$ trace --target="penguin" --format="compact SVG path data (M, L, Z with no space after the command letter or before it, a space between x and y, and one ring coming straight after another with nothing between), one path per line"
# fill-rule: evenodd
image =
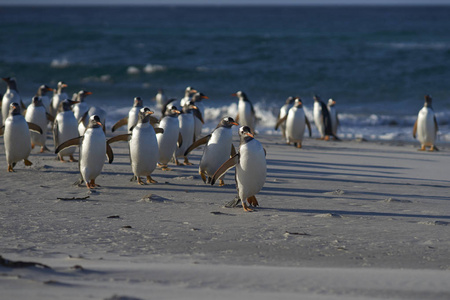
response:
M209 184L216 170L227 160L236 153L236 151L232 143L232 126L234 125L239 126L232 117L224 117L219 123L212 133L194 142L185 152L185 157L191 151L201 145L206 144L199 166L199 173L203 181L204 182ZM219 178L220 186L224 186L225 185L223 177Z
M137 124L138 120L139 113L141 108L143 108L143 100L139 97L135 97L134 100L133 105L128 114L128 116L116 122L112 127L111 131L113 132L117 130L119 128L125 125L127 125L127 129L130 133L132 131L133 127Z
M167 98L165 94L163 89L161 88L159 88L157 93L155 97L156 104L158 109L161 110L166 102L167 100Z
M200 92L196 92L192 97L192 101L199 111L202 117L202 118L195 117L194 120L195 121L194 128L194 140L201 136L201 133L204 122L204 112L205 110L204 105L202 101L204 99L210 99L202 93ZM195 113L194 116L198 116Z
M23 159L25 166L30 166L33 164L28 160L31 150L31 140L30 131L33 131L42 134L42 129L37 125L33 123L27 123L21 113L21 109L18 103L10 103L9 116L5 121L5 125L0 128L0 135L4 135L4 144L6 155L6 160L8 165L7 172L14 172L14 168L17 162Z
M59 111L56 116L53 126L53 136L55 148L59 146L63 142L75 138L79 136L78 131L78 123L76 119L72 110L72 105L78 102L68 99L66 99L61 102L60 106ZM62 150L58 153L58 157L61 162L65 162L63 156L69 156L69 160L72 162L78 162L73 156L75 149L74 147L70 147Z
M87 96L92 95L92 92L84 90L80 90L79 92L74 94L72 100L77 102L73 105L72 109L75 117L77 121L79 121L89 109L89 105L87 104L85 100Z
M194 133L195 125L194 114L202 120L202 117L198 109L191 100L182 108L182 113L178 116L179 122L180 133L181 133L183 143L176 149L175 160L177 165L182 165L178 161L178 157L184 157L184 165L192 165L184 154L187 149L194 141Z
M101 108L96 106L91 106L88 111L84 113L84 115L78 121L78 126L79 136L83 135L89 123L89 120L91 116L96 115L98 116L103 127L103 129L106 133L105 121L106 123L106 114L107 114L105 110Z
M30 132L31 136L31 146L33 150L36 145L41 146L40 153L50 150L45 145L47 137L47 127L48 121L53 121L54 119L46 110L44 106L40 97L34 96L31 103L28 107L25 114L25 120L30 123L33 123L39 126L42 130L42 134L35 132Z
M182 109L186 106L187 106L190 99L191 99L191 95L197 92L198 91L194 88L190 86L189 86L187 87L186 87L184 96L180 101L180 106Z
M436 135L437 135L438 127L437 121L432 106L432 100L431 96L427 95L425 97L425 102L423 108L419 111L418 116L413 128L413 137L418 139L421 144L419 151L425 151L428 146L430 151L438 151L438 149L435 145Z
M241 91L239 91L231 95L239 98L238 107L238 113L235 120L240 124L243 126L249 126L253 133L255 130L256 117L254 108L252 104L245 93Z
M255 207L260 205L259 204L255 196L263 187L266 179L267 166L266 165L266 152L260 142L254 138L251 128L247 126L243 126L239 128L240 144L238 152L219 167L212 177L211 181L211 185L214 185L215 181L224 175L226 171L236 166L235 174L236 186L238 195L231 206L236 206L241 200L244 211L253 211L249 206Z
M279 124L280 120L284 118L288 114L289 110L292 106L295 100L296 99L292 96L290 96L286 99L285 103L280 109L277 119L277 124L274 129L277 130L279 126L281 128L281 132L283 136L283 138L286 138L285 133L286 129L286 125L285 120Z
M105 134L103 130L103 126L98 115L94 115L89 118L88 126L83 136L77 137L64 142L57 147L54 154L57 154L61 151L69 147L78 146L80 147L79 163L79 170L81 175L81 179L85 182L88 189L92 189L100 186L94 182L95 180L101 172L104 165L105 157L105 151L108 158L109 163L113 163L113 153L111 148L107 142Z
M146 184L142 181L141 176L146 176L147 180L146 183L157 183L157 181L153 180L151 176L152 173L156 168L159 157L159 153L158 144L156 136L156 131L163 134L164 130L160 128L155 129L150 122L150 115L154 113L148 107L140 108L138 122L130 134L119 135L108 140L108 144L122 140L129 141L130 160L133 173L137 180L138 184L142 185Z
M17 103L19 104L22 111L26 109L25 105L23 103L17 87L16 78L6 77L5 78L1 78L6 82L7 86L7 89L2 99L2 107L1 105L2 113L2 124L4 125L9 114L10 110L10 104L13 103Z
M35 96L39 97L41 99L42 103L45 108L47 113L50 113L50 109L51 101L47 93L53 91L53 89L46 85L41 85L38 89L38 90Z
M332 131L333 135L337 137L337 133L339 124L338 114L335 105L336 105L336 101L330 98L328 101L327 106L328 111L330 116Z
M57 85L57 89L54 92L54 94L52 98L52 102L50 110L50 114L54 117L56 116L60 102L68 98L68 96L66 92L64 90L69 86L60 80Z
M177 146L181 146L183 142L182 137L180 133L179 121L178 116L181 112L177 108L177 107L173 105L168 109L166 110L164 115L159 123L159 128L161 128L165 131L156 135L158 143L159 153L159 163L158 165L162 170L167 171L172 170L167 166L169 162L174 157Z
M331 120L329 112L327 106L320 100L319 96L315 95L314 98L314 105L313 109L314 121L320 135L320 139L325 140L329 140L330 136L334 137L337 141L338 138L334 135L332 131Z

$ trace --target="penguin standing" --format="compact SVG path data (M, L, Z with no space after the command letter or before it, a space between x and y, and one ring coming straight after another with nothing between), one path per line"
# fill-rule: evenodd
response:
M69 147L80 146L79 169L82 179L85 182L88 189L99 187L95 182L95 180L101 172L104 165L105 157L105 152L109 159L109 163L112 163L113 159L113 153L109 145L106 141L106 137L103 129L103 125L100 121L100 118L96 115L94 115L89 118L89 122L84 135L64 142L57 147L54 154L57 154L61 151Z
M75 101L66 99L61 102L60 106L60 110L57 114L54 122L53 129L53 136L55 148L56 148L63 142L75 138L79 136L78 131L78 123L76 119L72 110L72 105L78 103ZM61 162L64 162L64 156L69 156L69 160L72 162L76 162L73 156L75 149L74 147L70 147L62 150L58 153L58 157Z
M178 116L179 122L180 133L181 133L183 143L176 149L175 160L176 164L179 165L181 164L178 162L178 157L184 157L184 165L192 165L185 154L185 152L190 145L194 142L194 132L195 126L194 113L198 118L202 118L197 108L191 100L182 108L182 113Z
M127 129L130 133L131 132L133 128L137 123L140 110L143 108L143 100L139 97L135 97L134 100L133 105L128 114L128 116L116 122L112 127L112 132L116 131L119 128L125 125L127 125Z
M155 97L156 104L158 109L161 110L167 101L167 98L165 94L164 95L164 90L160 88L157 93Z
M47 137L47 125L49 120L54 121L53 117L47 112L44 106L40 97L34 96L31 103L26 110L25 119L27 122L37 124L42 130L42 134L35 132L30 132L31 136L31 146L33 150L36 144L41 147L40 154L49 149L45 145Z
M2 78L7 84L7 89L2 99L2 107L1 105L2 113L2 124L4 125L9 114L10 110L10 104L13 103L17 103L20 105L20 109L24 110L25 108L18 90L17 88L17 84L15 78L7 77L3 78Z
M283 136L283 138L286 138L285 134L286 128L286 121L280 122L281 119L285 119L283 118L288 115L289 110L292 106L295 100L295 98L291 96L289 96L286 100L284 105L280 108L280 111L278 115L277 121L277 125L275 126L275 130L277 130L279 126L281 128L281 132Z
M206 183L211 183L212 177L219 167L232 156L236 153L235 149L232 143L232 126L234 125L238 126L239 124L235 122L233 118L229 117L225 117L220 122L216 128L214 129L212 133L194 142L185 152L185 157L191 151L201 145L206 143L199 166L199 173L202 179ZM220 186L225 186L223 176L219 178Z
M333 134L332 130L331 121L330 115L327 106L320 100L319 96L315 95L314 98L314 105L313 109L314 121L320 135L320 139L325 140L329 140L330 136L332 136L336 139L338 138Z
M189 86L187 87L186 87L184 96L180 101L180 107L183 108L188 105L188 103L191 99L191 95L197 92L197 90L190 86Z
M58 82L56 91L54 91L54 94L52 98L52 102L50 112L50 114L54 117L56 116L58 109L58 108L60 104L63 100L68 98L68 96L66 92L64 91L67 87L68 85L61 81L59 82Z
M236 118L236 122L237 122L243 126L249 126L253 133L255 130L256 117L254 108L252 104L245 93L241 91L237 92L231 95L239 98L238 107L238 113Z
M199 111L202 118L197 117L197 114L194 114L195 118L194 119L195 124L194 125L194 140L201 136L201 133L204 122L204 115L205 109L204 105L202 101L204 99L210 99L202 93L198 92L193 95L192 100L192 101Z
M42 129L37 125L33 123L27 123L25 119L21 114L21 109L18 103L14 102L10 104L10 115L5 121L5 125L0 128L0 135L4 135L4 144L6 155L6 160L8 165L7 172L14 172L14 168L17 162L23 159L25 166L30 166L33 164L27 159L31 151L31 140L30 131L34 131L42 134Z
M438 129L437 121L432 106L432 100L431 96L427 95L425 97L425 102L423 108L419 111L417 119L414 125L413 132L413 137L418 139L421 145L420 151L425 151L428 146L430 151L438 151L437 147L435 146L435 142Z
M171 159L174 158L175 152L177 148L177 142L180 147L182 144L182 137L180 133L179 121L178 116L180 112L173 104L169 109L166 110L164 115L160 121L159 128L161 128L165 131L156 135L158 143L159 151L159 166L165 171L169 171L168 164Z
M78 93L74 94L73 101L76 101L76 104L73 105L72 109L75 117L77 121L79 121L89 109L89 105L87 104L85 100L87 96L92 94L92 92L83 90L80 90Z
M307 125L309 131L309 135L311 138L311 128L310 123L308 119L305 114L302 103L301 99L297 97L294 102L294 106L288 110L288 114L278 121L277 126L281 123L285 123L286 128L285 131L285 136L287 144L294 143L297 148L301 148L305 130Z
M255 138L249 126L243 126L239 128L240 142L239 151L232 157L219 167L219 169L215 172L211 181L211 185L224 175L226 171L236 166L235 175L236 185L238 196L231 206L236 206L239 201L242 201L242 204L244 211L252 211L247 204L254 207L259 206L258 202L255 196L262 188L265 182L267 169L266 164L266 152L260 143Z
M52 91L54 90L46 85L41 85L38 89L36 96L40 98L44 107L45 107L47 113L50 113L50 109L51 101L50 97L48 96L48 92Z
M327 106L328 111L330 116L332 131L333 135L337 137L337 133L339 124L338 114L335 105L336 105L336 101L330 98L328 101Z

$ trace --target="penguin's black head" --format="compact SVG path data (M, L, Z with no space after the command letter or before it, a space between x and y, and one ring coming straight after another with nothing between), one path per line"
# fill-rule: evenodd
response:
M99 116L98 115L94 115L90 117L89 120L88 128L93 128L102 127L102 124Z
M300 97L296 97L295 99L294 106L301 108L303 104L302 103L302 99L301 101Z
M141 97L136 97L134 98L134 102L133 106L136 107L143 107L143 99L142 101Z
M79 103L79 101L75 101L68 99L66 99L62 101L60 105L60 111L71 111L72 109L72 105L78 103Z
M32 98L32 102L36 107L43 106L43 104L41 98L37 96L35 96Z
M57 83L58 90L59 92L63 91L63 89L67 87L67 83L66 85L65 83L61 81Z
M231 117L224 117L219 124L219 126L226 127L226 128L230 128L234 125L238 126L239 124Z
M54 90L46 85L41 85L38 90L38 96L43 96L47 94L47 92L52 91Z
M427 107L432 107L432 99L430 95L425 95L425 102L424 106Z
M3 78L2 78L7 84L8 87L13 90L17 90L17 84L15 78L11 77L5 77Z
M93 93L85 90L80 90L78 93L78 97L77 97L78 99L77 100L81 102L85 101L84 100L87 96L92 94Z
M177 115L181 113L175 105L172 105L168 111L168 115Z
M202 93L201 92L197 92L193 95L192 100L192 101L197 102L199 102L204 99L209 99L209 97L208 97Z
M247 126L243 126L239 128L239 133L241 140L241 142L247 142L254 138L254 133L253 135L251 128Z
M327 105L331 107L335 105L336 103L336 101L331 98L328 100L328 104Z
M233 94L232 95L232 96L236 96L237 97L241 100L241 99L245 101L248 101L248 98L246 94L242 91L239 91Z
M313 97L314 101L319 102L321 101L319 95L314 95Z
M296 98L295 98L291 96L290 96L286 99L285 104L289 104L289 105L293 103L294 102Z
M146 123L150 121L150 116L155 112L151 111L148 107L144 107L140 109L138 117L139 117L139 122L144 123Z
M15 115L20 115L21 113L20 107L18 103L13 102L13 103L10 104L10 115L14 116Z

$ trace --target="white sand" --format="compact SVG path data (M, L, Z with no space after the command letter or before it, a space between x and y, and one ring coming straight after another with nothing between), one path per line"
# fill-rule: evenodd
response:
M449 173L450 158L448 145L440 145L440 153L417 152L417 145L356 141L327 142L308 139L301 150L282 144L281 137L258 136L267 151L268 175L265 187L257 197L261 207L248 214L240 208L224 208L224 204L235 197L234 169L225 177L226 187L204 185L197 172L201 151L196 149L190 157L195 166L174 167L172 172L155 171L153 178L160 183L144 186L129 181L132 175L125 142L113 144L115 159L112 165L106 165L96 182L103 186L94 192L71 184L78 179L78 164L57 162L53 153L39 154L36 148L30 158L34 165L30 168L18 163L15 173L7 173L2 138L0 145L1 208L0 213L0 255L7 259L44 263L53 269L0 267L0 299L238 299L446 299L450 299L450 214ZM82 198L88 196L85 200L60 200L56 198Z

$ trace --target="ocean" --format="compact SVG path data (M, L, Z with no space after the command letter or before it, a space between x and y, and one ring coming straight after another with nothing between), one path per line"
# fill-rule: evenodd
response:
M302 98L307 115L312 122L313 95L317 94L325 101L332 97L336 102L341 124L338 136L344 139L361 138L372 140L413 141L412 130L417 114L424 104L424 95L429 94L433 97L433 105L440 128L438 142L449 142L450 94L450 6L435 7L331 6L188 6L36 7L0 7L0 77L14 76L17 80L19 91L25 103L31 102L31 98L42 83L55 88L58 81L67 82L69 95L83 88L94 93L85 100L90 104L105 108L108 112L108 126L126 115L135 96L143 97L145 105L155 107L153 99L159 88L164 88L166 96L181 99L187 86L191 86L207 95L204 133L214 128L220 118L226 115L235 116L237 109L237 99L230 94L243 90L253 103L260 119L256 130L268 134L281 135L273 129L279 109L288 96L298 96ZM2 81L0 91L4 92L6 85Z

